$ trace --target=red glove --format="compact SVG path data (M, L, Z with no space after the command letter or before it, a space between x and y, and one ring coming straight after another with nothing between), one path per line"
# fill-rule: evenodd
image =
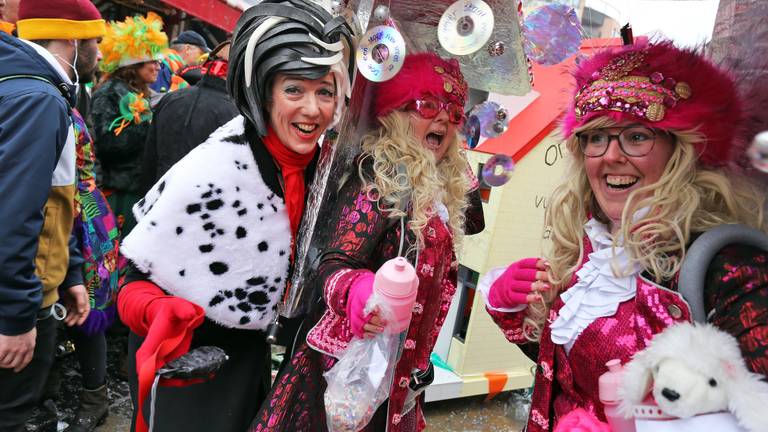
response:
M541 271L537 280L537 273L545 268L543 262L536 258L527 258L511 264L497 280L492 285L489 292L489 302L492 307L499 308L512 308L522 304L529 304L529 295L533 290L533 284L538 280L546 280L546 273ZM541 284L540 289L547 289L550 287L546 283L538 282Z
M133 332L145 338L155 322L162 316L163 320L188 323L195 320L200 315L205 315L202 308L182 298L166 294L154 283L145 280L128 283L120 289L118 297L118 311L121 319ZM202 323L201 319L198 324Z
M136 353L136 361L139 385L138 410L136 431L140 432L148 430L141 411L145 399L149 392L157 370L168 362L174 360L189 351L194 328L198 327L204 320L204 310L199 306L181 298L165 294L157 285L148 281L135 281L122 287L118 296L118 311L122 320L133 332L146 338Z
M360 338L364 337L364 326L371 318L371 314L365 314L365 306L372 293L375 275L371 272L367 272L356 279L352 284L348 292L346 310L348 319L350 323L350 328L353 335Z

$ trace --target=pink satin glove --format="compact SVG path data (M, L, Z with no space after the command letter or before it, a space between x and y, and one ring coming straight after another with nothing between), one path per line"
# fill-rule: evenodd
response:
M353 335L360 338L364 337L365 331L364 327L372 317L372 314L365 314L365 306L372 293L375 274L372 272L368 272L355 280L349 290L347 300L346 310L348 319L350 323L350 328Z
M544 260L536 258L526 258L511 264L504 272L492 285L489 291L489 304L495 308L510 308L540 300L541 296L537 292L549 289L549 280L546 272L547 266Z

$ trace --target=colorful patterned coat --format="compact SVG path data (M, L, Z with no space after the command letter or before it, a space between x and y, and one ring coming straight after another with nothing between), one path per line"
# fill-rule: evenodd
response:
M88 334L104 331L114 321L115 315L114 305L118 284L118 250L119 234L114 214L101 191L97 188L94 173L95 158L92 139L80 114L74 109L73 115L76 144L77 188L75 195L75 218L73 232L77 239L84 261L83 270L84 284L89 293L91 305L91 313L81 328Z
M397 256L401 233L401 223L393 223L364 192L359 178L355 174L339 193L334 220L336 224L333 238L325 249L318 271L327 308L319 321L308 334L306 343L299 347L286 371L278 377L268 399L252 427L252 431L312 431L325 430L323 395L325 384L322 374L335 364L337 355L346 347L352 336L346 314L346 301L350 286L363 273L377 270L384 262ZM422 430L425 426L420 404L406 414L402 412L412 371L416 369L424 370L428 367L430 354L448 311L456 287L457 277L457 262L453 249L453 237L449 229L438 216L433 216L424 229L424 247L420 249L416 269L419 280L419 288L402 354L397 366L388 405L387 430L393 432ZM470 192L470 206L467 211L466 234L475 234L484 228L482 209L478 191ZM416 240L409 231L406 236L412 243ZM417 257L413 254L406 257L413 263ZM375 426L369 425L365 430L380 430Z

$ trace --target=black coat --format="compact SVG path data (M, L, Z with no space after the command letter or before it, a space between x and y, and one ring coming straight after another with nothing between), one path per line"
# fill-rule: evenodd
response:
M92 99L91 114L93 126L93 134L95 151L101 170L98 177L101 186L105 189L113 189L119 192L138 192L142 161L146 136L150 126L150 121L143 121L138 124L132 123L123 129L119 135L115 135L114 128L110 128L114 120L120 116L120 102L123 97L130 92L135 92L123 80L116 78L110 78L94 92Z
M212 75L206 75L197 85L166 94L154 109L154 117L147 136L142 171L141 192L146 193L165 172L194 148L205 141L210 134L240 113L227 94L225 81Z

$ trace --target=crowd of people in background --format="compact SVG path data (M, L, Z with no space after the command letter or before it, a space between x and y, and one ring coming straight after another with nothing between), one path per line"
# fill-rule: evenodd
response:
M119 252L120 241L136 224L132 208L151 184L209 134L235 116L236 110L225 94L229 41L222 41L212 52L203 36L192 30L182 31L169 46L161 18L153 13L107 24L90 0L35 1L3 0L0 4L0 30L2 34L3 118L3 152L13 156L2 160L3 215L11 222L3 228L0 336L0 431L21 431L33 408L44 398L54 397L60 375L53 357L58 336L73 341L82 379L79 406L67 431L91 431L108 416L106 331L116 323L122 325L117 315L116 295L126 270L126 260ZM178 140L179 129L191 135L190 139ZM62 317L67 331L58 330ZM31 304L42 304L39 312Z

